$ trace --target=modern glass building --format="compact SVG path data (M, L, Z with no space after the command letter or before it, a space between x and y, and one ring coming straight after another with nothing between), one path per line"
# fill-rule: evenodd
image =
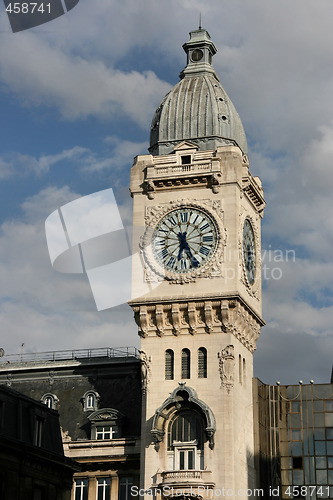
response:
M279 385L273 386L264 384L258 380L254 381L254 401L257 426L255 433L257 455L258 485L263 487L267 498L305 498L309 500L333 498L333 384L304 384L283 386Z

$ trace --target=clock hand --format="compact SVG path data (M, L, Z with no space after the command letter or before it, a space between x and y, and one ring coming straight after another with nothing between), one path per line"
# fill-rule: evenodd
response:
M181 260L183 255L184 247L184 234L187 234L185 233L183 234L179 232L178 235L180 246L178 256L178 260ZM186 243L186 240L185 241Z

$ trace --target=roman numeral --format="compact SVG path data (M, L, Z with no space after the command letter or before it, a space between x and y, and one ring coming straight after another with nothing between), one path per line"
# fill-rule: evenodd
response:
M171 226L175 226L177 222L174 218L175 217L171 217L167 220L173 225Z
M181 271L182 270L186 270L187 268L187 261L183 259L181 259L180 264Z
M188 212L184 212L180 213L180 217L182 223L183 221L183 223L188 221Z
M207 223L205 224L203 225L205 226L200 227L201 232L202 231L209 227L209 224Z
M168 251L165 247L162 251L158 252L158 255L161 260L164 260L168 255Z
M211 235L206 235L208 236L203 236L203 241L205 242L209 242L213 241L213 236Z
M200 253L206 256L208 255L210 250L208 250L210 249L204 246L202 246L199 251L199 253Z
M155 247L160 247L165 246L165 241L166 240L162 239L157 240L156 238L155 243Z
M174 267L174 266L176 262L176 258L172 256L171 256L166 264L169 267Z

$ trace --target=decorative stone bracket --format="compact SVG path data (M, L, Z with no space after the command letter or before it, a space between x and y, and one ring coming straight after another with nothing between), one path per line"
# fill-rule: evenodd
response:
M168 335L173 335L177 336L182 333L187 333L193 335L200 333L214 333L223 332L232 333L250 352L254 352L257 339L260 333L260 329L264 322L250 311L240 299L236 298L235 299L211 300L184 302L177 302L154 304L136 305L132 304L135 320L139 329L139 336L144 337L155 335L159 336Z

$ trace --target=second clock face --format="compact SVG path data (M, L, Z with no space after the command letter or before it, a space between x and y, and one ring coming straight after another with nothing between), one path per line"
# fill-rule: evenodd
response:
M182 273L186 273L199 268L205 264L213 255L217 245L217 233L214 221L207 213L199 209L184 207L170 212L161 219L155 228L152 239L152 249L156 260L169 272Z
M244 223L243 230L243 253L245 268L246 275L250 285L253 285L255 280L256 267L256 263L255 240L253 230L251 224L247 218Z

